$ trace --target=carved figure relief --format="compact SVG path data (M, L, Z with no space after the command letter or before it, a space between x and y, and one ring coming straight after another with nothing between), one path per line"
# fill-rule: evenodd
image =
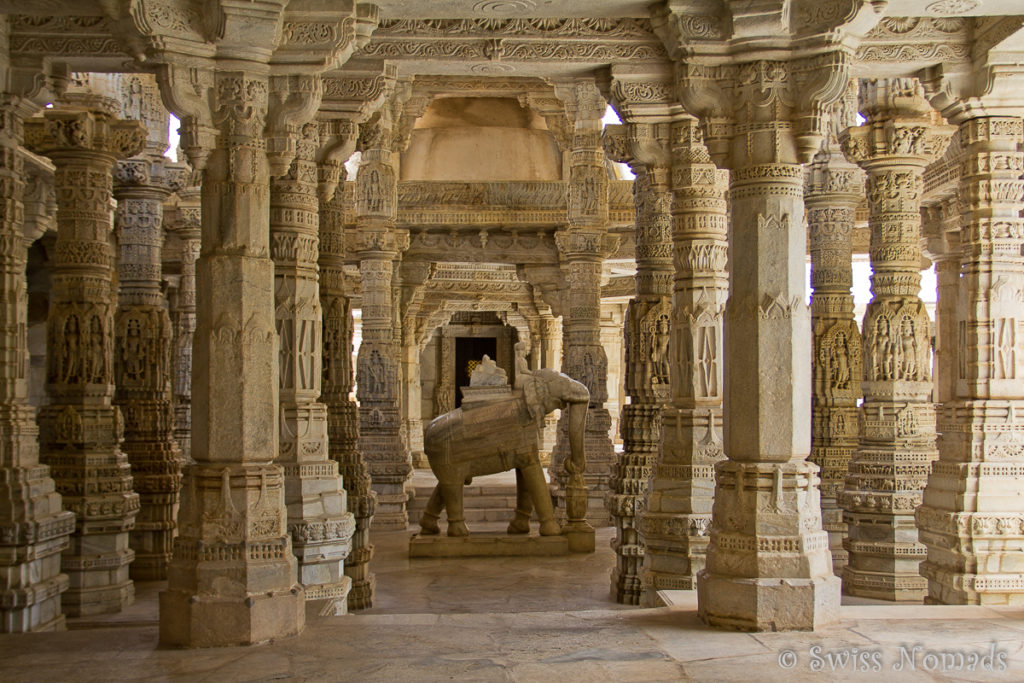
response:
M861 362L860 336L855 327L848 320L833 325L821 335L817 352L816 389L824 397L830 399L840 395L848 395L860 391Z

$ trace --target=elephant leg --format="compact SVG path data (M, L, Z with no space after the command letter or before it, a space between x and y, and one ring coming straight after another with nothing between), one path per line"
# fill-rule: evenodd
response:
M540 534L544 536L557 535L561 533L561 528L555 520L553 508L542 468L535 458L533 463L521 469L523 479L537 512L540 523Z
M469 531L465 521L463 506L463 496L464 488L461 482L454 484L439 484L447 513L448 519L447 535L451 537L465 537L469 535Z
M530 518L533 508L533 504L531 496L527 490L522 471L519 467L515 469L516 481L516 506L514 518L509 524L507 531L508 534L528 534L530 530Z
M440 533L440 528L438 522L444 503L442 496L440 483L434 489L421 516L419 523L421 528L421 533L425 535L436 535Z

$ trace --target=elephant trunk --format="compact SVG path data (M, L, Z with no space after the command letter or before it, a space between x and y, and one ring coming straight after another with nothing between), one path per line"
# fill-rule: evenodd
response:
M588 409L588 403L582 402L573 402L568 405L568 432L570 448L570 458L565 462L566 471L571 474L581 473L585 471L586 461L584 443L586 420Z

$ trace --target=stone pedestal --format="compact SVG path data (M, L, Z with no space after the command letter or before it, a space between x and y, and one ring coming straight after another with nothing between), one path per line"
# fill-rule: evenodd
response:
M115 218L118 230L118 307L115 316L115 402L125 419L125 439L121 446L131 465L134 489L140 495L140 510L130 537L130 545L136 556L129 570L133 580L164 580L176 530L183 459L173 436L171 340L173 332L162 287L163 201L185 183L185 165L173 164L162 155L167 145L167 112L160 104L155 82L140 75L122 76L121 88L124 116L146 124L147 142L143 153L118 163L115 171L114 195L118 202Z
M112 225L112 168L116 160L139 153L146 138L142 123L121 121L113 116L113 106L102 109L68 105L46 110L44 118L26 121L26 147L51 158L55 165L58 235L52 259L52 289L47 327L47 391L51 402L39 412L41 460L49 465L66 508L76 513L76 529L61 563L70 580L70 588L63 598L64 613L73 617L119 611L133 601L134 591L128 568L135 555L128 542L139 507L139 496L133 491L129 463L120 447L124 427L121 412L111 403L114 395L114 343L113 256L110 237Z
M858 81L852 81L843 97L834 107L825 146L806 169L805 202L810 240L812 297L811 302L812 330L814 336L811 453L809 460L820 467L823 528L828 532L834 572L840 577L847 562L847 552L843 545L847 530L838 500L848 471L850 459L857 446L858 426L858 400L861 396L862 359L860 330L854 317L854 303L852 293L852 255L855 212L864 194L863 172L843 157L838 147L838 132L855 123Z
M320 143L317 123L306 123L296 142L296 156L285 176L271 180L270 225L275 274L276 323L279 349L280 431L279 463L284 467L286 504L293 551L299 561L299 580L304 586L307 600L326 600L325 611L340 615L346 612L351 579L343 574L343 560L348 556L355 525L335 460L329 458L327 405L318 401L322 386L323 323L318 277L318 210L316 153Z
M960 294L956 354L942 363L955 394L943 405L939 426L939 460L933 466L915 518L928 555L919 570L927 582L926 602L947 604L1024 605L1024 515L1021 507L1024 443L1024 355L1020 331L1021 302L1018 294L1024 286L1024 267L1021 208L1024 125L1018 116L960 116L960 141L965 153L960 181L962 278L957 289L949 285L941 294Z
M723 344L722 321L728 285L726 197L728 173L713 166L695 119L685 119L672 125L670 140L673 163L672 244L675 263L669 350L671 387L669 402L662 415L662 438L660 454L651 479L647 510L640 515L640 530L647 548L641 577L644 586L640 604L656 605L658 590L688 590L696 588L696 576L704 566L715 490L714 465L724 457L722 442Z
M863 321L864 375L859 441L840 500L849 529L845 546L850 559L843 575L844 591L850 595L900 601L921 601L926 585L917 568L926 551L919 542L914 517L933 460L937 457L930 357L931 324L920 295L920 209L924 167L942 154L954 129L942 125L924 98L920 85L913 79L868 81L861 92L861 109L869 118L864 125L844 131L841 138L845 155L867 171L871 234L872 298Z
M168 573L168 588L160 594L160 643L172 646L207 647L255 643L300 632L305 623L304 590L297 580L296 560L286 525L285 476L276 461L278 446L278 348L275 323L274 270L269 241L269 164L264 135L268 103L268 82L263 70L212 72L211 96L219 132L214 148L201 127L202 109L183 120L183 145L195 165L202 162L207 151L202 185L203 251L196 266L198 301L194 348L192 456L196 463L186 468L179 519L180 527ZM187 80L168 83L171 89L193 87Z
M26 265L28 248L32 241L24 234L23 215L25 164L19 149L24 137L23 120L37 108L21 98L6 96L0 104L0 307L0 318L6 322L0 330L0 444L0 528L0 632L7 633L64 629L64 617L61 611L61 595L69 586L68 576L61 572L61 552L69 546L68 536L75 530L74 514L63 509L48 467L39 462L38 432L34 411L28 402L28 373Z

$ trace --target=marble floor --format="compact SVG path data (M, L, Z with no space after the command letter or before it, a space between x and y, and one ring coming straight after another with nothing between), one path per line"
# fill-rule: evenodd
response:
M708 629L697 619L694 593L668 592L669 607L642 609L617 605L609 598L609 573L614 561L609 545L612 529L601 529L594 555L536 559L408 560L408 532L375 533L378 597L372 610L340 617L320 617L311 608L304 634L255 647L183 651L157 648L157 583L138 585L136 604L119 615L71 621L67 632L0 636L0 681L279 681L675 681L932 680L1024 681L1024 609L862 604L843 605L841 624L815 633L733 633Z

